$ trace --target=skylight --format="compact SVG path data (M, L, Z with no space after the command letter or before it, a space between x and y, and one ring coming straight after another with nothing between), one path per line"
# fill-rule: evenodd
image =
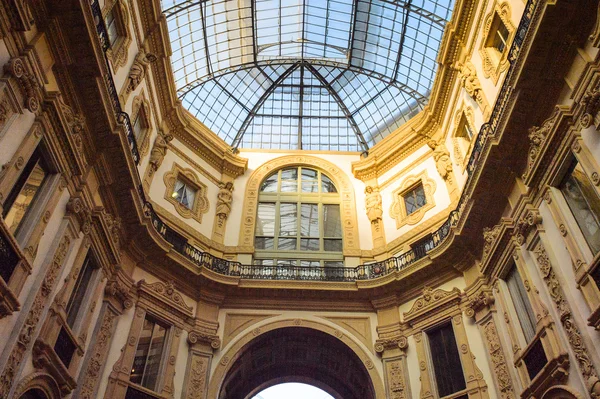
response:
M453 0L413 1L353 0L207 0L203 1L161 0L162 8L167 18L172 50L171 61L178 95L185 108L234 148L365 151L420 111L427 102L436 72L436 58L445 25L451 16Z

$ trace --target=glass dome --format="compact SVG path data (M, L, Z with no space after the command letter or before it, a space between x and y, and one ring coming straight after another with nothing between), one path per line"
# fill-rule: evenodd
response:
M393 1L371 0L207 0L203 1L161 0L162 9L167 19L172 51L171 61L178 95L185 108L234 148L365 151L421 110L428 100L437 67L436 59L444 28L452 13L453 0L421 0Z

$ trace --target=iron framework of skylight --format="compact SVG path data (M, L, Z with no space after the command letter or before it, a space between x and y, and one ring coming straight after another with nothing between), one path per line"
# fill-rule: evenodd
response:
M445 26L452 13L453 0L415 0L399 1L365 0L344 1L340 0L160 0L167 20L172 50L171 62L178 96L189 111L234 148L287 149L365 151L421 110L427 101L436 72L436 59Z

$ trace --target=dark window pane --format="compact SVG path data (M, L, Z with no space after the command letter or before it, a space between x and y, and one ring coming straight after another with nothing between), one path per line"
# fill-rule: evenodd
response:
M529 349L523 360L524 360L530 379L533 380L539 373L548 362L541 340L538 339Z
M280 203L280 217L279 236L297 236L297 203Z
M41 157L39 150L35 150L12 189L8 195L4 204L3 216L5 222L11 233L15 234L28 212L31 208L40 191L43 184L47 178L48 172Z
M278 243L278 250L296 250L297 248L297 239L295 238L279 238Z
M529 300L522 280L517 269L514 265L511 271L510 271L505 280L514 306L527 343L531 342L535 335L536 325L536 321L535 314L532 308Z
M174 198L180 203L189 209L193 209L197 190L188 183L182 180L178 179L175 183L174 192L173 190L172 197Z
M318 192L318 172L312 169L308 169L302 168L301 181L302 192Z
M278 173L277 172L267 178L261 185L260 190L262 192L276 192L277 190Z
M281 175L281 192L297 192L298 190L297 184L298 176L298 168L292 169L286 169L282 170Z
M404 199L406 210L407 216L413 213L426 204L426 199L424 191L422 184L420 184L408 192L404 195Z
M579 163L575 163L571 172L565 178L561 184L560 188L569 207L576 221L592 252L596 255L600 250L600 200L593 186L585 174Z
M255 232L257 236L274 236L275 232L275 203L259 203L258 208L256 226Z
M323 211L324 237L342 237L342 233L340 213L340 206L338 205L326 204L328 205L323 205Z
M301 250L313 251L317 251L320 249L319 246L319 239L308 239L302 238L301 241Z
M301 204L301 236L306 237L319 237L318 205L319 204Z
M256 249L273 249L274 247L274 238L272 237L255 237L255 245Z
M335 193L338 191L337 190L333 182L328 177L323 174L321 175L322 187L322 192L327 193Z
M74 288L66 308L67 318L67 322L70 327L73 327L75 321L80 310L83 299L86 294L95 268L93 262L91 253L88 253L78 277Z
M447 324L427 333L428 334L430 347L439 397L443 397L465 389L466 386L459 354L454 335L453 329L451 324Z
M342 240L338 239L325 239L324 242L324 249L325 251L338 252L342 252Z

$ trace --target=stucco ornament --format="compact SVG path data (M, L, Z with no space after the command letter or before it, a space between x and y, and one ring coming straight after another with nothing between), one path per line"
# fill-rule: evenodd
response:
M134 61L128 75L126 88L125 93L126 96L135 90L143 80L145 78L149 65L154 62L157 58L153 53L148 52L141 48Z
M474 66L469 60L465 62L457 62L453 68L458 71L460 78L461 84L464 88L468 95L470 96L478 102L480 102L482 94L482 88L481 83L477 75L476 70Z
M153 147L151 151L149 163L153 172L157 171L161 165L168 149L168 144L173 138L173 136L166 134L161 131L159 131L154 143Z
M228 217L231 211L232 197L233 186L233 182L219 182L219 192L217 196L216 214L219 219L218 222L221 226Z
M435 140L429 140L428 145L433 151L433 157L436 164L436 168L441 177L449 183L452 183L452 173L453 169L451 160L450 155L444 144Z
M382 205L382 198L380 192L379 187L375 186L367 186L365 189L365 196L366 194L365 203L368 217L372 224L382 219L383 212Z

